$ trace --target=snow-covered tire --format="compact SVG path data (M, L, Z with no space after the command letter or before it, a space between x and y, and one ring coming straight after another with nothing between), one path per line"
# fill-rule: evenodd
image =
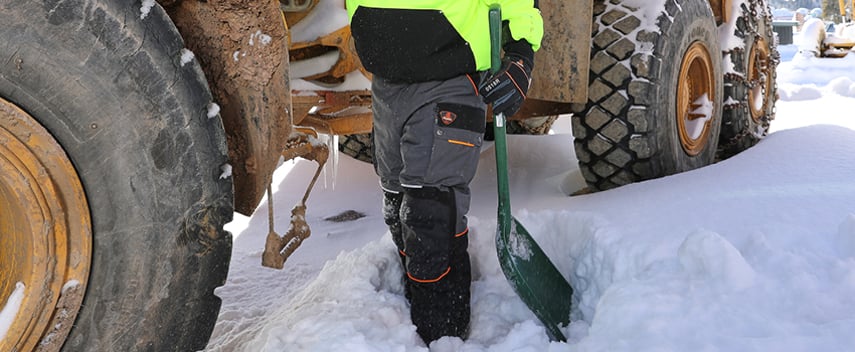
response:
M365 134L357 134L341 136L338 144L339 151L346 155L353 157L354 159L369 163L373 163L373 157L374 157L371 140L371 133Z
M649 26L653 20L643 17L648 11L616 1L596 0L594 4L594 23L587 104L581 113L573 116L574 145L582 174L592 190L604 190L635 182L685 171L707 165L714 161L720 123L722 87L721 58L714 16L706 0L666 0L663 12L655 20L655 30ZM688 117L699 92L707 93L713 109L703 124L697 124L697 119ZM687 130L693 125L704 128L698 134ZM699 84L687 82L696 78L705 82Z
M108 0L79 2L21 0L0 2L0 96L33 118L58 142L79 175L91 215L91 257L76 257L68 260L91 260L85 297L63 348L67 351L193 351L204 349L215 324L221 303L213 290L225 282L231 251L231 236L222 228L233 216L232 179L221 179L221 167L228 162L225 136L220 119L205 116L212 97L198 62L181 63L183 41L172 22L157 4L142 17L140 1Z
M731 37L743 45L723 51L723 60L732 62L733 72L724 73L724 102L718 154L718 159L726 159L749 148L757 143L767 135L770 127L770 121L774 119L775 113L774 107L777 96L776 71L780 58L775 46L772 27L772 16L766 1L759 0L741 4ZM723 25L722 29L729 30L729 26Z

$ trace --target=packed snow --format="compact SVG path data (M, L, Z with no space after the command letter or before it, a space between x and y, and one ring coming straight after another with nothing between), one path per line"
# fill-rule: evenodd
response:
M563 329L568 342L550 342L543 327L511 289L498 265L494 240L496 228L496 170L493 146L485 144L474 183L470 219L470 253L473 265L471 332L466 340L444 338L427 347L416 334L403 293L401 266L381 213L381 191L371 165L344 156L338 163L336 187L317 185L307 203L307 217L313 233L279 271L260 266L267 228L267 202L263 200L253 217L239 216L226 227L234 234L234 249L227 283L215 292L224 300L221 313L207 351L665 351L848 351L855 345L855 197L855 57L824 59L799 55L797 44L780 47L783 61L777 70L780 99L770 135L756 146L732 158L701 169L592 194L567 196L585 186L573 152L569 118L561 117L548 136L508 136L511 202L516 219L534 236L574 288L571 324ZM275 223L280 232L288 226L291 207L298 203L317 166L313 161L287 161L276 171L273 182ZM352 209L367 216L343 223L323 220Z
M10 328L13 320L19 311L25 297L25 285L18 281L15 285L15 290L13 290L5 302L2 302L4 306L0 310L0 341L2 341Z

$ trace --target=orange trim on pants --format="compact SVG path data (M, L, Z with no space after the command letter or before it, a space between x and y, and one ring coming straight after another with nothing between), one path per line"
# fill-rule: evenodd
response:
M459 233L454 235L455 238L458 238L463 236L467 234L469 230L466 228L465 230Z
M434 283L439 281L443 278L449 273L451 269L450 266L449 266L444 273L443 273L438 277L434 279L430 279L424 280L416 278L408 272L407 273L408 278L413 281L421 283Z

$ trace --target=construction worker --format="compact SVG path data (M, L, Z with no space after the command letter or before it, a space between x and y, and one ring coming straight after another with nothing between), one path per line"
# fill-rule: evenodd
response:
M485 132L486 104L492 104L493 112L511 116L519 110L529 87L534 53L539 47L543 32L543 23L536 0L495 0L501 6L503 22L509 33L503 46L505 54L500 72L490 76L489 4L481 0L346 0L356 50L363 65L373 76L372 86L374 125L372 136L375 170L379 177L384 196L384 217L404 264L406 296L410 303L411 317L418 333L427 344L444 336L466 337L469 329L471 280L466 217L470 201L469 184L475 173Z

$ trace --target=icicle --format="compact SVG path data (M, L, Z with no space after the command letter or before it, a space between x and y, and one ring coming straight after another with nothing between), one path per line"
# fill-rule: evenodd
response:
M339 144L339 135L332 135L332 142L330 148L332 159L332 165L327 167L332 167L332 172L333 180L332 189L335 190L337 176L339 167L339 156L340 154L338 146Z
M338 137L337 135L332 135L320 134L318 137L318 142L321 143L326 144L331 154L330 158L331 160L324 165L323 174L324 187L335 189L335 187L339 162Z

